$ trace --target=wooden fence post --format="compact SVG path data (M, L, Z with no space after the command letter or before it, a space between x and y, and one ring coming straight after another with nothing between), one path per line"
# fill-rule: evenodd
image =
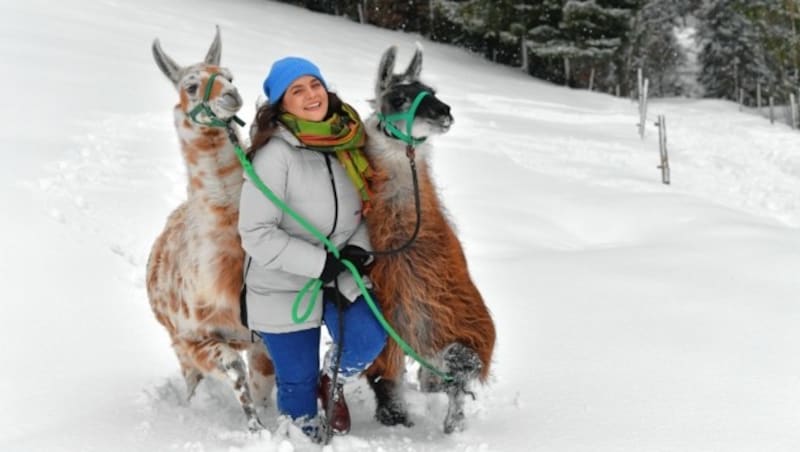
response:
M641 90L639 104L639 111L640 115L639 124L639 130L640 138L644 139L645 130L646 126L647 112L647 101L648 93L649 79L645 78L643 86Z
M662 177L662 183L670 186L670 171L668 157L667 147L666 124L665 115L658 115L658 121L654 124L658 127L659 135L659 142L660 164L657 168L661 169Z

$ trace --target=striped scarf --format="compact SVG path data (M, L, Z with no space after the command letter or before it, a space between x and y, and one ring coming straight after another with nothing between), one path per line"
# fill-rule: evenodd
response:
M362 150L366 139L363 124L358 115L352 107L343 103L341 113L335 113L329 118L320 122L304 120L290 113L284 113L279 116L280 121L285 125L304 146L310 149L323 152L334 152L354 185L360 193L362 204L362 211L365 215L369 210L371 193L367 180L372 174L372 170Z

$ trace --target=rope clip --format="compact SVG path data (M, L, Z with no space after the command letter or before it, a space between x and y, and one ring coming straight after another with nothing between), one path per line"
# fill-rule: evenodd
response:
M407 144L406 149L406 154L409 160L414 161L415 157L415 147L411 144Z

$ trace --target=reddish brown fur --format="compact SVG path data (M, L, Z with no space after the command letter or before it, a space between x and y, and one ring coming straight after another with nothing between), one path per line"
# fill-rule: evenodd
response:
M418 237L411 248L400 254L376 257L369 274L385 316L400 335L422 356L432 358L450 343L459 342L475 350L483 363L480 379L485 382L489 372L495 337L494 324L481 296L469 276L467 265L460 243L444 214L425 164L418 164L421 200L421 225ZM389 179L384 171L373 162L376 174L371 183L376 196L372 200L372 209L367 218L373 248L377 250L395 249L403 244L412 235L416 222L413 198L400 202L382 197L383 188ZM395 379L401 376L404 370L404 351L393 341L389 341L384 350L368 371L369 375Z

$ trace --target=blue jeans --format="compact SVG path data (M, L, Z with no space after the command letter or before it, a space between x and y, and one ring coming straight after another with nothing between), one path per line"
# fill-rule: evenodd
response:
M258 332L265 344L273 361L276 375L277 405L279 412L295 419L306 417L312 418L317 415L318 378L320 367L319 353L320 339L320 327L287 333L272 333ZM323 320L336 345L344 343L339 369L340 375L347 377L354 375L367 368L383 349L387 336L382 327L371 311L365 300L361 296L343 311L344 327L343 341L339 334L339 313L332 300L324 299Z

